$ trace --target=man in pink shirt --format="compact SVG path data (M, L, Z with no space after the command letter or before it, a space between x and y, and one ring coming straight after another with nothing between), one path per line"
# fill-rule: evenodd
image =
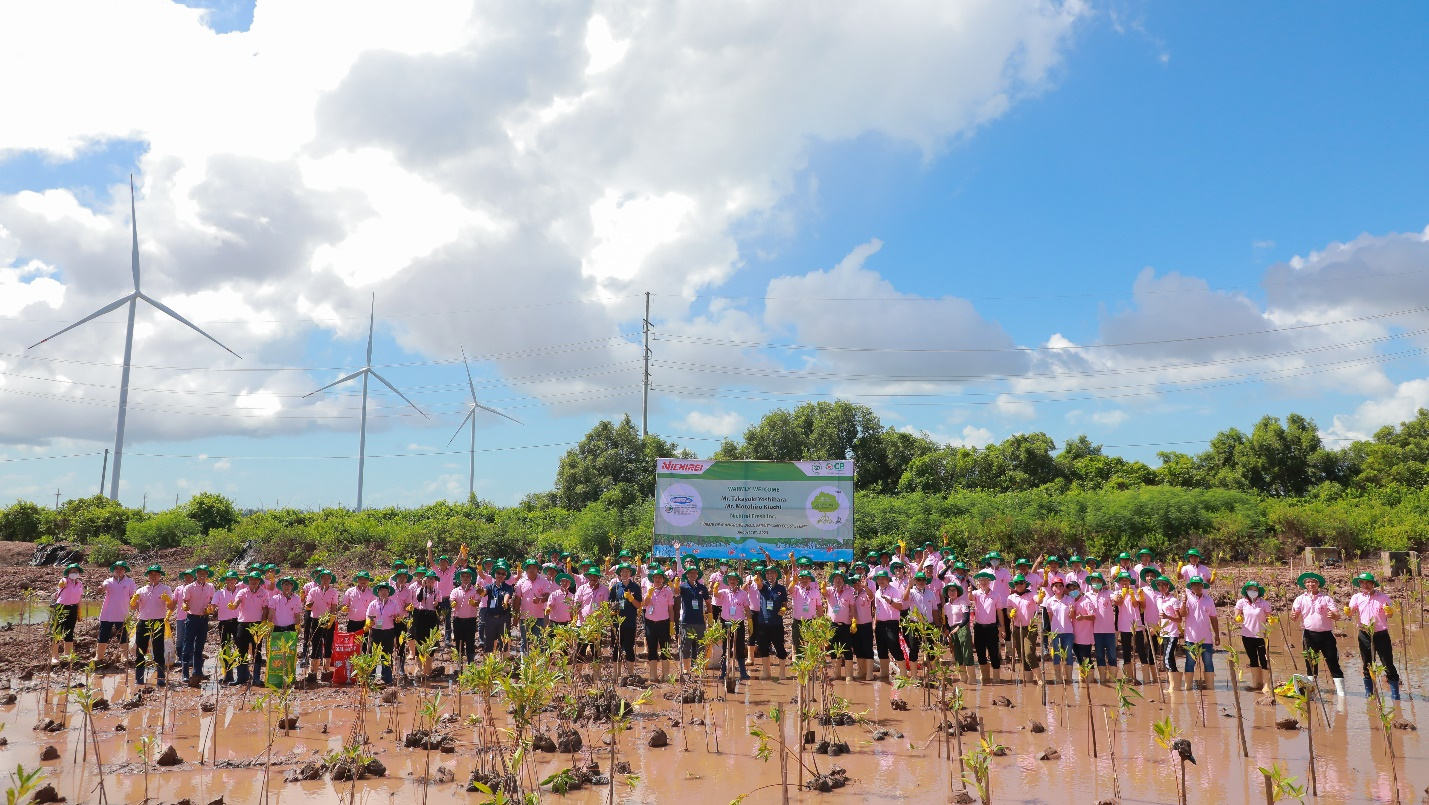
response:
M1304 650L1318 652L1330 671L1338 697L1344 695L1343 673L1339 665L1338 649L1333 632L1333 623L1341 617L1333 599L1322 591L1325 584L1324 577L1312 571L1300 574L1297 582L1305 592L1296 598L1291 607L1290 616L1292 620L1299 620L1303 627L1302 639ZM1313 678L1318 674L1315 665L1308 656L1305 661L1307 675Z
M888 682L891 674L897 675L896 662L906 663L907 659L902 647L901 618L907 606L903 592L893 584L887 571L880 570L875 575L876 590L872 593L875 623L874 634L880 665L878 681Z
M83 570L80 565L73 563L66 567L53 599L53 605L61 610L60 627L62 633L60 640L52 642L51 665L59 665L61 643L64 648L64 656L68 657L74 654L75 631L84 590L82 579Z
M249 684L261 677L264 663L261 646L250 629L267 619L272 594L263 588L263 576L252 570L245 578L245 587L239 590L230 606L237 612L238 628L236 647L242 659L238 667L236 685ZM250 677L250 660L254 666Z
M1030 588L1030 584L1023 574L1019 573L1012 578L1012 591L1007 600L1007 611L1011 622L1012 644L1014 655L1021 669L1021 677L1024 682L1034 682L1033 672L1039 667L1038 647L1031 631L1032 620L1039 616L1039 605L1036 594Z
M515 583L515 614L521 625L522 637L521 652L524 657L534 646L546 624L544 612L548 597L553 588L552 584L541 575L540 563L533 559L528 558L523 564L524 576Z
M370 588L371 576L367 571L360 571L354 576L352 585L343 592L340 601L339 611L346 619L346 631L350 633L363 632L368 604L377 597Z
M1352 596L1346 609L1346 614L1358 626L1358 645L1361 655L1366 697L1374 695L1374 681L1370 670L1376 654L1384 668L1392 700L1400 700L1399 677L1393 660L1392 643L1388 629L1389 619L1393 613L1391 599L1378 589L1379 584L1372 573L1366 572L1354 578L1361 590Z
M996 681L1000 682L1001 656L1001 632L1006 619L1002 598L992 589L997 577L995 571L984 569L975 574L974 579L976 586L969 594L969 608L972 616L973 644L982 684L989 685Z
M326 569L319 569L315 585L303 597L306 612L305 619L312 622L308 653L311 662L316 664L320 680L327 681L322 676L329 672L340 598L340 594L335 586L336 574Z
M148 567L146 573L148 583L137 590L131 601L131 608L136 612L136 648L138 660L135 666L135 685L142 685L146 666L152 663L157 670L158 683L162 688L166 683L165 641L166 623L175 606L171 588L162 581L164 576L161 566L156 564Z
M112 577L101 582L103 597L101 608L96 663L101 666L105 665L109 643L116 634L121 642L121 652L125 662L131 661L128 642L129 636L125 627L129 610L129 602L138 586L128 575L129 566L122 559L111 566Z
M798 657L803 644L802 632L805 623L822 614L823 604L822 594L809 569L805 568L799 570L789 594L789 608L792 621L791 630L794 654Z
M219 636L218 641L221 653L223 647L230 645L236 646L238 637L238 624L236 608L236 596L240 590L238 574L231 570L226 572L222 578L222 584L215 591L212 602L219 628ZM215 670L223 672L223 684L228 685L235 684L235 668L222 669L221 660Z
M1212 596L1204 592L1205 581L1199 576L1192 576L1187 585L1186 594L1182 603L1182 629L1186 653L1184 671L1188 676L1196 671L1197 653L1201 664L1200 684L1204 690L1214 690L1214 676L1213 653L1220 646L1220 633L1216 607Z
M184 635L184 644L180 650L182 680L189 681L190 673L198 674L201 680L208 678L203 673L205 647L211 618L214 613L213 598L216 591L210 580L210 569L206 564L195 567L195 581L185 586L180 596L182 609L187 613Z

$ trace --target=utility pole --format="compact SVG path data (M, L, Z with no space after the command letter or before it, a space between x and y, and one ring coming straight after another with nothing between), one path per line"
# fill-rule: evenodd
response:
M110 450L106 447L104 451L104 456L102 469L101 482L99 489L99 494L104 494L105 483L107 476L107 468Z
M58 488L55 494L55 511L58 512L59 510L59 501L61 492Z
M650 319L650 292L645 292L645 313L643 321L643 375L642 398L642 438L648 435L648 409L650 382L650 374L649 365L651 354L649 343L651 326Z
M147 491L143 495L143 501L141 507L141 511L147 511Z

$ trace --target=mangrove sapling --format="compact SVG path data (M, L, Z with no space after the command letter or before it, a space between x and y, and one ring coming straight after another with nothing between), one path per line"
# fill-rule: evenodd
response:
M44 777L44 771L42 767L33 769L27 772L22 765L18 765L15 772L8 773L9 785L6 790L6 805L18 805L29 800L33 793L39 789Z
M223 716L221 697L223 686L222 682L242 661L242 656L233 641L229 640L220 647L215 661L219 684L215 685L214 711L209 726L209 741L200 741L200 765L205 762L205 746L209 748L216 764L218 760L217 745L218 726Z
M1284 705L1298 716L1305 725L1309 755L1309 779L1312 796L1318 796L1316 770L1313 739L1313 711L1309 704L1309 697L1315 689L1315 679L1308 680L1303 687L1295 683L1293 676L1283 695Z
M1225 652L1231 676L1231 688L1233 692L1233 699L1237 723L1239 740L1243 757L1250 758L1247 744L1243 719L1243 713L1239 694L1240 690L1240 680L1241 674L1239 666L1239 652L1233 645L1228 642Z
M1095 666L1091 660L1083 660L1078 663L1077 674L1087 695L1088 729L1091 752L1094 759L1098 758L1098 744L1096 735L1094 714L1095 706L1093 688L1096 687L1088 682L1095 671Z
M384 649L375 641L371 641L363 652L352 655L349 659L350 678L354 683L354 696L357 701L354 729L364 742L366 741L366 713L368 699L375 690L376 683L374 677L379 666L391 661Z
M551 666L549 651L544 645L532 649L521 659L515 673L501 678L502 691L509 705L511 727L509 731L516 747L512 768L519 780L525 780L524 790L533 790L538 787L533 766L528 761L530 744L537 722L545 708L552 700L557 678Z
M421 704L420 711L421 720L427 733L427 738L422 742L424 750L424 762L425 766L422 781L422 801L423 805L427 803L431 772L431 752L433 741L442 710L442 696L439 692Z
M708 753L710 740L713 736L715 753L720 753L718 728L713 719L711 709L711 697L706 689L706 671L715 645L723 645L727 636L727 631L721 622L716 622L709 626L699 640L697 655L691 662L695 678L698 682L698 688L704 711L704 727L706 743L706 750Z
M1135 699L1145 699L1127 678L1118 676L1114 681L1117 698L1116 711L1116 720L1124 725L1132 710L1136 705ZM1116 748L1116 732L1113 728L1113 720L1107 712L1106 721L1108 736L1108 743L1113 779L1114 799L1120 802L1120 792Z
M1202 654L1206 651L1203 643L1184 643L1184 648L1199 673L1204 669ZM1193 687L1197 693L1200 719L1203 729L1207 726L1206 718L1205 687L1198 683L1193 683Z
M147 803L150 798L149 794L150 788L150 766L152 751L155 745L154 736L142 735L138 741L133 744L134 749L140 760L144 783L144 794L143 803Z
M261 648L266 644L272 632L273 623L266 621L250 624L247 629L252 637L252 645L250 649L250 655L248 659L251 664L252 672L240 703L240 708L247 708L246 697L248 693L258 681L259 673L259 660Z
M361 775L361 771L373 758L365 750L365 738L356 731L354 722L354 729L350 731L341 749L329 753L325 759L330 768L347 768L350 772L349 780L348 805L356 805L356 797L357 781Z
M954 736L956 741L959 770L958 781L963 783L965 792L967 771L963 743L963 723L960 715L964 705L964 690L959 686L954 688L951 700L951 707L955 732Z
M99 802L104 803L108 802L104 782L104 769L98 743L97 732L93 719L93 710L95 701L100 697L100 691L86 687L67 691L67 697L72 698L77 702L83 715L83 724L81 738L81 743L87 743L92 744L96 755L96 765L98 772L98 784Z
M788 760L793 751L788 747L786 737L786 726L787 714L782 707L775 705L769 712L769 720L777 726L777 736L772 736L763 728L750 725L749 734L758 740L754 757L767 762L775 751L770 741L777 741L780 766L780 782L759 787L738 797L734 802L741 802L751 794L764 788L778 786L781 791L781 802L785 805L789 802L789 783ZM803 736L799 737L801 745ZM818 773L810 770L811 774Z
M997 742L994 734L989 732L981 738L966 759L966 765L971 771L971 777L965 777L963 782L972 784L979 794L982 805L991 805L993 801L993 792L991 774L991 759L1001 753L1006 753L1007 747Z
M1295 784L1296 778L1287 776L1286 769L1278 763L1274 763L1271 768L1258 767L1258 771L1263 775L1266 805L1274 805L1282 799L1294 799L1304 805L1304 797L1306 793L1306 786Z
M1372 698L1375 706L1374 713L1381 726L1390 767L1391 795L1391 802L1396 805L1400 802L1397 769L1397 762L1392 737L1392 726L1394 711L1393 705L1386 702L1381 692L1388 683L1385 666L1381 663L1375 662L1370 667L1369 672L1373 681L1372 688Z
M273 690L258 697L252 706L252 710L261 710L264 715L265 737L265 757L263 779L261 791L262 801L266 803L271 795L272 750L275 742L276 726L274 719L275 710L287 714L292 696L292 689L290 685L284 685L281 689Z
M1173 775L1173 781L1176 786L1178 805L1186 805L1187 797L1185 783L1185 756L1174 748L1181 737L1183 731L1168 717L1153 723L1153 735L1157 744L1168 751L1179 763L1179 775Z
M614 783L616 775L615 770L617 759L617 754L620 735L629 730L635 711L650 701L651 689L647 688L632 702L627 704L624 700L617 696L611 709L609 734L611 739L610 746L609 802L615 803Z

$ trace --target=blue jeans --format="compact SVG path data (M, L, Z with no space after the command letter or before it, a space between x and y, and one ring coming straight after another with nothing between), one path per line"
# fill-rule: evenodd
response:
M1073 636L1070 632L1063 634L1055 634L1051 636L1051 642L1053 663L1059 665L1063 663L1063 656L1067 664L1075 664L1073 653Z
M1201 651L1201 662L1203 666L1202 670L1206 672L1213 672L1213 643L1200 643ZM1185 657L1184 668L1185 673L1195 671L1196 661L1192 652L1188 650ZM1187 643L1183 645L1183 648L1195 645Z
M1110 667L1115 668L1117 664L1117 633L1095 633L1094 638L1094 654L1096 665L1100 667Z
M204 616L189 614L185 620L180 653L183 678L187 679L190 675L190 668L195 672L202 673L204 662L204 652L209 626L209 619Z
M546 618L522 620L522 636L521 653L523 656L530 652L535 646L535 641L539 639L546 626Z

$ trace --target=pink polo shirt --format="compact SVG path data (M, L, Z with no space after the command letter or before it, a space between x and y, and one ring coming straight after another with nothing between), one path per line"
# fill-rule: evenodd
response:
M1158 594L1157 605L1161 619L1161 634L1166 637L1179 638L1182 634L1180 621L1181 615L1181 609L1178 601L1174 594L1162 595Z
M318 586L309 590L304 599L314 618L320 618L330 613L335 613L339 605L340 594L336 588L331 586L325 589Z
M347 607L348 620L365 620L368 605L377 598L370 587L364 589L353 585L344 591L340 599L340 607Z
M1328 595L1322 592L1317 595L1313 596L1307 591L1298 596L1293 603L1291 609L1301 617L1304 629L1311 631L1330 631L1333 627L1333 622L1331 616L1335 605L1333 599Z
M1081 616L1090 615L1094 618L1097 612L1097 604L1093 597L1084 594L1077 598L1073 611L1074 617L1072 623L1073 640L1075 644L1090 644L1094 643L1095 625L1095 619L1085 619Z
M103 601L100 612L100 620L105 622L120 623L127 619L129 608L129 602L137 588L133 579L127 575L122 578L109 577L100 583L103 593Z
M1211 620L1217 613L1213 597L1204 591L1200 596L1187 592L1184 608L1184 619L1182 628L1186 643L1211 643L1216 635Z
M891 583L885 587L881 587L873 592L874 610L875 619L879 621L895 621L900 620L902 611L905 607L902 601L902 592Z
M396 618L405 613L404 609L389 598L385 601L379 598L375 599L368 603L364 618L370 621L373 629L389 630L393 628Z
M1373 632L1385 631L1388 627L1389 617L1385 609L1391 605L1391 599L1383 592L1377 590L1373 593L1368 595L1362 592L1355 593L1350 599L1349 606L1359 626L1373 626Z
M1007 600L1008 607L1012 612L1012 625L1018 627L1028 627L1038 608L1033 592L1024 594L1012 593Z
M406 603L411 605L415 610L434 611L442 598L442 594L435 585L429 587L424 584L417 587L412 591L409 599Z
M55 595L55 603L62 605L77 605L82 601L84 589L82 578L71 580L66 577L62 579Z
M1072 617L1075 606L1074 600L1065 595L1060 598L1048 596L1044 599L1043 605L1049 614L1050 631L1055 634L1070 634L1074 632Z
M998 622L997 612L1000 608L1001 599L995 591L984 592L980 589L974 589L968 596L974 623L982 625L994 624Z
M271 599L272 595L260 586L256 591L246 586L239 590L235 599L237 606L238 620L242 623L256 623L264 620L264 609Z
M172 588L161 582L155 585L145 585L137 590L138 602L135 611L139 620L161 620L166 618L171 606L164 599L165 595L172 599Z
M1094 633L1107 634L1116 633L1115 611L1110 592L1104 588L1099 593L1088 591L1084 592L1081 598L1081 614L1092 614L1095 618L1092 623Z
M475 587L466 588L458 586L451 591L450 597L452 608L452 615L455 618L470 619L479 617L480 599L479 590Z
M948 601L942 605L942 609L944 616L945 622L950 628L966 623L968 607L965 599L959 598Z
M270 598L270 616L274 625L280 627L294 626L301 619L304 609L304 600L295 593L288 597L279 592Z
M202 583L194 582L184 588L182 595L185 610L192 615L202 616L207 614L207 609L212 603L216 591L212 583Z
M730 623L742 620L748 615L748 598L745 591L736 587L725 585L718 589L713 596L713 603L720 608L721 618L724 622Z
M809 581L804 581L793 586L789 591L789 604L791 615L795 620L811 620L819 615L823 605L822 595L817 585Z
M652 585L650 590L646 594L647 605L643 616L649 621L661 622L669 620L674 600L673 589L668 584L657 589Z
M1181 567L1179 573L1183 586L1193 576L1200 576L1205 583L1210 584L1210 568L1200 564L1194 565L1186 564Z
M437 590L443 598L448 597L455 585L454 579L457 568L453 565L444 570L439 567L435 569L438 577L437 582Z
M188 589L192 582L181 584L174 588L172 595L176 603L176 610L181 613L187 614L185 597Z
M553 623L562 624L571 622L573 598L572 594L558 588L550 593L547 604L546 615Z
M1236 601L1234 608L1236 614L1240 616L1242 620L1240 631L1242 637L1260 637L1263 630L1272 611L1271 605L1263 599L1258 599L1253 602L1243 597Z
M1148 629L1154 630L1160 626L1162 620L1159 605L1161 594L1153 588L1148 586L1140 587L1143 599L1142 613L1144 622Z
M235 586L235 590L229 591L225 586L215 590L212 603L217 611L217 621L224 621L235 620L238 616L236 611L227 606L231 603L235 602L237 594L242 588Z
M579 589L576 594L577 616L581 622L592 616L599 607L609 599L609 588L602 578L596 585L587 585Z
M846 585L840 590L831 586L826 590L824 597L827 617L835 623L847 624L851 622L852 613L853 589Z
M1136 601L1136 592L1134 588L1120 589L1112 594L1112 599L1117 608L1116 621L1116 631L1121 632L1133 632L1138 629L1139 623L1137 616L1142 605Z
M921 592L915 585L909 592L908 604L910 611L925 622L932 623L938 606L938 593L930 586L925 586Z
M514 585L516 596L520 603L520 618L542 618L545 605L545 598L553 590L553 584L539 575L534 581L523 575Z

